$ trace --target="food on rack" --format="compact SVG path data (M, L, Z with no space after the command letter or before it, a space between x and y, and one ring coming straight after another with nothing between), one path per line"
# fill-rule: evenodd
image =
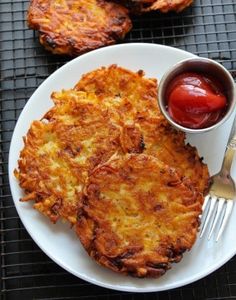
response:
M179 75L171 81L166 92L165 98L167 105L168 112L171 118L177 123L188 128L196 129L209 127L215 124L223 118L226 112L227 104L227 99L224 93L221 83L216 79L209 75L198 73L188 72Z
M112 108L114 123L116 118L122 118L124 123L130 121L134 123L139 127L144 139L145 148L143 152L155 156L178 171L182 176L190 179L203 195L208 192L209 186L209 174L207 166L203 163L197 152L196 148L185 144L185 134L174 129L165 119L162 115L157 105L157 82L153 79L145 80L143 72L134 73L130 71L114 65L105 68L104 67L91 72L84 75L76 86L76 89L90 93L94 93L103 103Z
M137 13L142 13L151 11L156 10L166 13L170 11L173 11L180 12L189 6L193 3L193 0L137 0L120 0L122 1L117 1L117 2L125 4L132 12Z
M103 0L65 0L61 1L53 0L31 0L27 18L29 27L38 30L40 42L45 48L55 54L61 54L75 56L88 51L104 46L113 44L118 40L123 39L127 32L129 32L132 26L131 20L129 18L127 9L121 5Z
M112 64L85 74L73 89L52 93L54 105L40 120L33 122L24 140L24 145L18 161L19 169L14 171L21 187L26 192L21 201L35 201L34 207L47 216L54 224L60 217L74 225L84 247L99 263L119 272L140 277L159 277L170 267L170 263L179 261L184 251L190 249L194 243L199 224L198 222L203 196L209 188L209 175L207 167L199 157L195 148L185 144L185 135L172 128L163 117L157 105L157 83L155 79L146 79L142 70L135 73Z
M129 17L129 10L134 13L142 13L154 10L158 10L162 12L174 11L179 12L185 8L192 4L193 0L142 0L138 1L134 0L119 0L115 1L99 0L65 0L61 1L55 0L31 0L27 16L28 27L39 31L39 38L40 42L46 49L54 54L76 56L94 49L113 44L124 38L126 34L132 29L132 23Z
M203 201L203 196L195 190L191 183L181 178L174 169L164 164L155 157L143 154L128 154L124 156L115 156L105 163L97 167L89 176L84 195L83 204L79 210L78 216L77 233L88 254L100 264L117 272L139 277L160 277L171 267L171 263L180 261L184 252L190 249L195 241L199 225L198 219Z

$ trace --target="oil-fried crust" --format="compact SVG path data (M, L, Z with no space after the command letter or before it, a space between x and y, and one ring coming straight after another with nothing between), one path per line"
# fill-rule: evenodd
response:
M56 93L52 95L55 105L51 110L49 110L42 120L33 122L24 140L24 147L20 154L19 162L19 170L15 172L19 180L20 186L25 190L26 194L21 200L23 201L34 200L36 209L48 216L52 222L56 222L60 216L72 223L73 225L76 221L77 211L80 204L81 196L81 192L89 172L98 164L106 161L116 152L122 152L120 144L120 128L111 123L108 111L102 107L95 96L89 97L86 93L69 90Z
M143 13L155 10L161 11L162 13L166 13L171 11L180 12L189 6L193 3L193 0L137 0L120 0L122 1L117 0L118 3L121 3L125 5L134 13Z
M144 153L155 156L178 171L182 177L188 177L203 194L207 193L209 189L209 174L207 166L203 163L197 152L196 148L189 145L185 145L185 133L177 131L168 123L160 112L157 103L157 81L154 79L148 79L144 78L144 72L140 71L135 73L117 66L113 65L107 68L103 67L84 75L75 88L84 91L95 94L109 109L110 106L113 110L112 118L114 123L122 122L125 123L134 122L139 129L144 142Z
M84 193L83 205L79 210L78 221L76 228L77 233L88 254L100 264L117 272L139 277L158 277L162 275L171 267L171 263L180 261L184 252L190 249L195 241L199 225L199 219L203 198L188 180L182 180L176 172L153 156L142 154L128 154L124 156L113 157L106 163L97 167L89 177Z
M31 0L28 12L27 19L29 27L33 29L39 30L40 42L45 48L55 54L59 54L75 56L88 51L104 46L113 44L118 40L123 39L127 32L131 29L132 25L128 15L128 10L121 5L103 0L47 0Z

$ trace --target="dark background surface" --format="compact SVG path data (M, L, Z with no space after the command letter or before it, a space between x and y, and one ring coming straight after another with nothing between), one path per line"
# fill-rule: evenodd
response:
M217 271L205 278L190 285L170 291L145 294L123 293L97 287L81 280L68 273L54 263L40 250L27 233L19 219L13 203L8 183L7 168L8 154L11 137L17 119L27 100L43 80L68 60L48 53L40 45L37 38L37 33L28 29L25 20L25 15L28 5L28 1L0 0L0 66L1 70L0 85L0 170L1 174L0 183L1 188L0 199L1 274L1 299L83 299L142 300L151 299L160 300L164 299L173 300L205 299L209 300L218 299L236 299L236 258L232 259ZM179 15L173 13L162 15L157 12L134 18L134 27L132 31L127 37L125 42L142 42L157 43L177 47L191 52L201 56L214 59L221 63L236 77L236 0L195 0L194 5Z

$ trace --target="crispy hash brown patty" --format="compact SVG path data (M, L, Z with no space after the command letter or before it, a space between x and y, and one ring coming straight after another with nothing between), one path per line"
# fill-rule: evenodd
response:
M180 12L189 6L193 3L193 0L138 0L140 1L134 0L123 0L121 1L117 1L118 3L122 3L128 7L132 12L137 13L142 13L151 11L156 10L163 12L161 13L166 13L170 11Z
M127 32L131 29L132 25L128 15L128 10L124 7L118 4L101 0L31 0L30 6L28 12L27 19L29 27L33 29L39 30L39 35L40 43L48 50L55 54L64 54L74 56L104 46L113 44L118 40L123 39Z
M109 114L97 100L95 96L89 97L86 93L70 90L52 94L55 105L51 110L49 110L42 120L33 122L24 140L24 147L20 154L19 165L19 171L15 171L21 187L25 190L26 194L22 201L35 200L35 208L50 218L52 222L56 222L60 216L74 224L76 220L77 211L80 204L81 192L89 172L98 164L107 161L113 153L120 150L120 129L110 122Z
M113 112L111 117L114 123L121 122L125 123L134 122L139 129L140 133L143 137L145 147L144 153L152 155L158 158L165 163L176 169L182 177L188 177L202 194L207 194L209 187L209 174L207 166L203 163L197 152L196 148L189 145L185 145L185 133L176 130L168 123L160 112L157 103L157 83L155 79L146 79L142 71L135 73L117 66L113 65L111 66L98 69L84 75L81 80L77 83L75 89L95 94L108 108L111 108Z
M106 163L96 168L89 177L87 182L82 206L79 211L78 222L76 228L78 236L89 255L102 265L118 272L139 277L158 277L164 274L170 267L172 262L180 262L183 252L191 248L195 240L199 224L198 216L201 212L201 207L203 200L202 195L196 191L193 185L187 180L182 180L175 170L164 164L155 157L143 154L126 154L128 155L115 157Z

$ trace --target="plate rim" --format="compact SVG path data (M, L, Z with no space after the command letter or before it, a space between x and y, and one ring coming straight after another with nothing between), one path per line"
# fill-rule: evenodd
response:
M36 237L28 225L26 225L25 220L20 210L16 204L19 200L14 189L16 179L12 175L15 166L12 161L14 156L13 153L13 144L20 137L16 137L16 134L19 129L22 117L30 104L33 100L32 100L49 81L54 79L59 73L73 65L86 57L93 56L100 52L108 51L113 48L122 49L122 48L137 47L152 48L156 51L161 48L167 48L186 55L196 56L196 55L184 50L169 46L150 43L127 43L125 44L112 45L91 51L73 59L63 65L47 77L35 90L28 100L21 112L15 125L11 139L9 151L8 166L8 174L11 194L13 199L14 205L21 221L32 239L46 255L61 267L75 276L81 279L101 287L119 291L143 293L163 291L181 287L194 282L207 276L219 268L232 258L236 253L236 247L234 252L226 255L225 259L209 268L208 268L207 272L200 273L200 272L177 283L173 282L170 287L161 286L143 287L138 288L134 286L132 287L124 286L120 287L121 284L115 285L97 280L86 275L75 271L69 266L67 264L53 256Z

